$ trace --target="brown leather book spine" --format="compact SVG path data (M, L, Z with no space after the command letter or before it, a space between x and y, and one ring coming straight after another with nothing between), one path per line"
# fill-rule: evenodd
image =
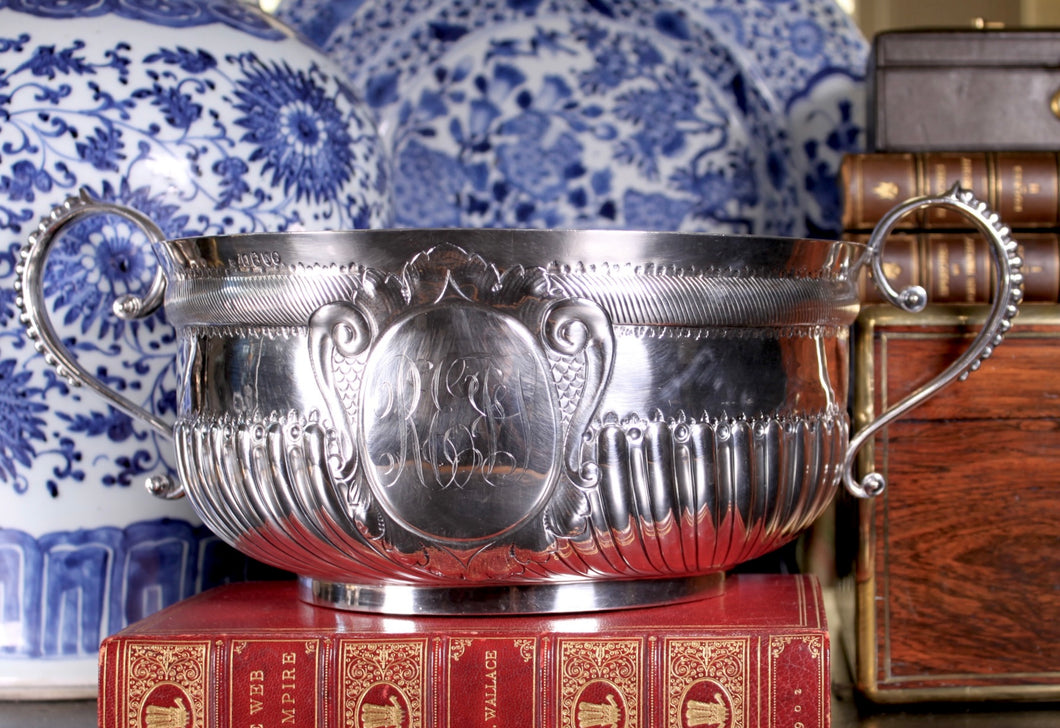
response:
M884 154L849 154L843 157L840 168L841 191L843 195L843 208L841 220L844 229L853 231L870 230L892 208L904 200L922 193L918 156L911 153L888 153ZM922 215L914 214L906 217L905 227L922 227Z
M1060 155L1043 152L1007 152L994 152L994 190L993 205L1003 222L1013 227L1046 228L1060 225L1060 172L1057 167Z
M924 286L930 303L989 303L994 283L993 259L986 241L978 232L956 233L926 232L894 232L885 243L883 268L888 280L895 289L901 290L911 285ZM1028 303L1060 303L1060 232L1023 232L1014 234L1023 261L1024 301ZM871 266L864 266L861 272L859 291L861 301L867 304L885 302L885 298L876 284ZM857 242L867 242L868 234L847 234L847 239Z
M1015 237L1023 263L1022 271L1024 278L1024 300L1029 303L1046 302L1053 303L1060 302L1060 234L1052 232L1035 232L1033 233L1017 233Z
M922 244L927 264L925 271L926 277L922 284L928 292L928 300L935 303L976 303L988 301L990 296L991 264L987 241L977 233L938 233L924 235Z
M1023 257L1024 301L1031 303L1055 303L1060 301L1060 152L1032 151L993 151L989 152L894 152L851 154L845 156L839 171L844 194L842 218L847 239L863 241L888 211L906 199L923 194L942 194L957 181L994 209L1010 229ZM891 283L897 290L913 284L924 286L932 303L989 303L994 278L992 256L985 239L956 211L936 206L905 216L887 242L884 253L884 268ZM860 284L861 301L874 304L886 300L872 278L871 266L864 267Z
M891 235L886 242L883 257L883 271L891 286L900 291L911 285L921 284L924 279L920 238L915 234L896 233ZM865 303L877 303L886 301L876 281L871 265L862 266L860 284L860 298ZM863 242L868 239L868 235L850 236L852 240Z
M843 207L842 223L846 230L871 230L892 207L911 197L928 194L941 194L958 182L997 212L1003 222L1013 228L1050 228L1060 226L1060 153L1042 151L953 152L882 153L847 154L840 165L840 178ZM923 212L906 216L898 227L906 229L970 229L970 222L954 210L934 206Z
M922 176L918 194L940 195L945 193L956 183L960 183L961 187L971 190L977 197L996 209L996 198L991 157L988 153L937 152L920 154ZM970 222L960 213L947 207L935 206L924 210L923 227L932 229L949 228L969 228Z

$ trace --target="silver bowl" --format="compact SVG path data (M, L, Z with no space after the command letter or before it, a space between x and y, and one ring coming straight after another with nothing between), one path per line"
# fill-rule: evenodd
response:
M615 231L409 230L256 234L165 240L153 223L135 210L75 197L52 213L22 251L20 300L28 330L49 360L74 383L84 383L175 441L180 483L152 482L159 496L187 495L207 526L245 554L300 575L304 599L329 606L394 613L546 612L603 609L672 601L720 591L725 571L794 539L827 507L841 480L861 496L884 487L877 475L855 483L851 471L856 448L878 428L975 366L1000 340L1021 299L1020 261L1005 228L969 194L956 190L947 195L909 201L883 222L869 244L799 239ZM945 374L848 442L849 329L859 309L857 285L862 266L872 264L883 293L910 310L924 304L923 290L894 291L882 277L882 242L899 216L929 204L962 209L992 239L997 281L992 317L971 347ZM155 287L145 299L122 299L115 310L126 318L146 316L162 305L181 342L178 420L172 425L124 398L80 366L52 329L39 284L48 248L62 228L87 214L122 214L150 235L161 263Z

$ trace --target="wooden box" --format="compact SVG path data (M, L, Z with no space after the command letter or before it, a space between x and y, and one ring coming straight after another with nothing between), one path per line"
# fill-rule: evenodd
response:
M1060 700L1060 306L1025 305L1006 341L965 381L956 383L887 428L862 452L861 472L871 463L888 479L887 491L875 500L842 502L856 511L856 565L841 587L854 611L844 616L842 629L859 691L879 703L955 700ZM984 306L937 306L912 316L889 306L871 306L863 310L856 332L855 420L864 422L950 365L970 342L987 313Z
M935 29L885 31L874 36L868 71L868 149L874 151L919 151L1005 149L1060 149L1060 65L1058 59L1060 32L1054 29Z

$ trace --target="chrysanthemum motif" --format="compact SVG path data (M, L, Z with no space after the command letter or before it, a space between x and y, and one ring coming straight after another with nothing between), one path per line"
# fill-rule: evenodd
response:
M43 390L30 384L31 372L18 368L15 358L0 360L0 483L12 482L17 491L26 490L27 484L25 476L20 474L21 469L29 468L36 453L35 444L46 441L44 426L43 413L46 408L41 399Z
M62 317L65 326L77 326L82 335L91 331L100 340L119 341L129 325L135 333L143 324L152 329L158 317L132 322L116 318L111 311L112 302L121 295L145 295L155 275L154 257L142 232L122 218L104 215L89 216L69 226L59 239L52 254L43 284L43 292ZM187 217L179 212L177 207L166 202L164 195L151 195L147 188L132 189L124 182L116 189L105 183L98 194L100 199L111 200L137 208L146 214L166 231L172 233L189 233Z
M272 173L271 185L282 185L286 194L294 190L296 198L321 202L332 198L352 176L355 162L351 146L353 140L349 128L350 123L360 123L356 116L344 113L340 107L340 91L329 96L323 75L317 70L295 71L285 63L265 64L249 55L242 60L245 77L237 82L235 108L243 114L235 123L246 130L241 140L257 146L248 161L264 161L263 171Z

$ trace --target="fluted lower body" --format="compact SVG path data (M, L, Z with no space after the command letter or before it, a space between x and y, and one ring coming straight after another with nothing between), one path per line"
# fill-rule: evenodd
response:
M401 513L406 504L379 505L386 497L354 473L341 473L326 426L297 417L258 422L186 420L176 427L181 476L198 512L212 529L246 554L312 578L346 583L451 585L540 583L557 580L682 577L722 571L773 550L796 536L824 510L837 488L839 460L848 440L845 417L829 415L812 418L799 417L711 422L633 420L598 425L592 434L596 476L592 482L554 482L535 512L521 519L519 527L492 538L463 538L411 531ZM461 500L461 491L454 489L442 507L466 514L468 533L475 533L476 502Z

